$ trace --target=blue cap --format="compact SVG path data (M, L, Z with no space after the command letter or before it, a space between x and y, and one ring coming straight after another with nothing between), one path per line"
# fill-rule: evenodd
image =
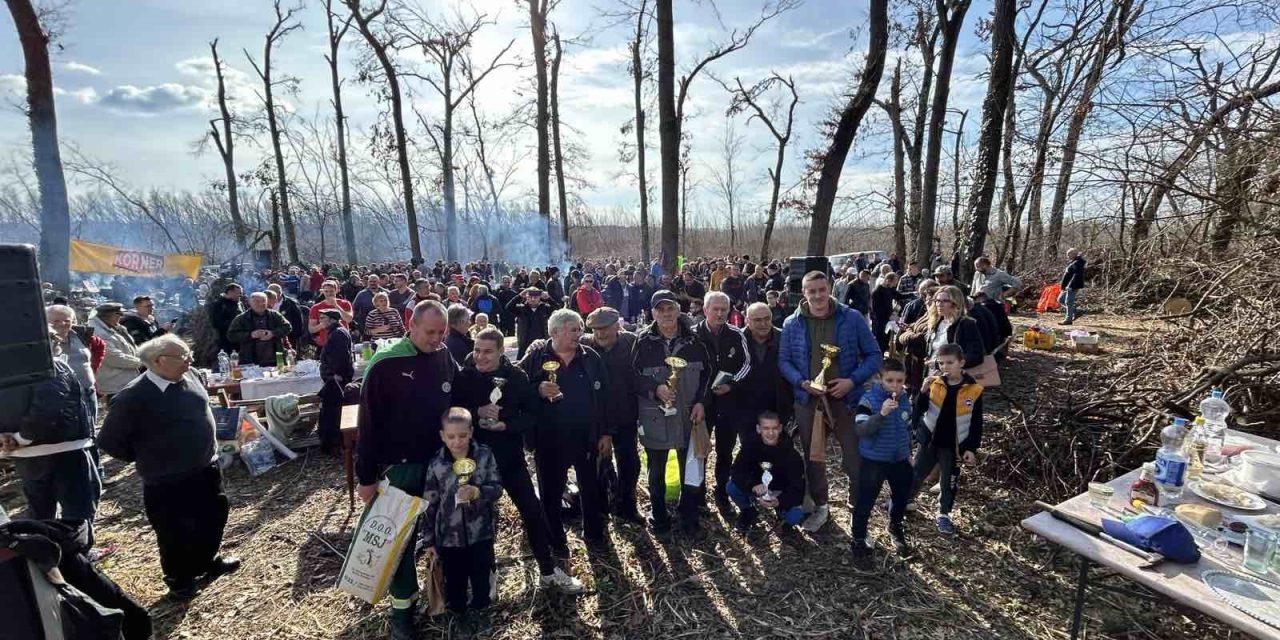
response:
M1187 422L1186 418L1178 417L1173 418L1173 424L1179 426L1184 426Z
M1200 552L1193 537L1183 524L1172 518L1152 515L1143 515L1126 522L1103 518L1102 523L1105 532L1115 538L1144 550L1155 552L1176 563L1196 563L1200 558Z
M1220 388L1214 388L1211 392L1211 398L1222 398L1225 392Z

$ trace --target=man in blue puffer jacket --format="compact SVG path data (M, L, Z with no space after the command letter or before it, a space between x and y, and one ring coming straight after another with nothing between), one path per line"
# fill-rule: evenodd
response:
M861 398L865 385L879 369L883 355L862 314L840 303L830 296L830 283L826 274L820 271L811 271L802 278L803 300L795 312L784 321L779 352L779 369L793 388L795 416L800 432L805 456L808 494L816 508L801 526L806 530L814 533L829 519L828 486L825 470L825 436L813 442L815 412L821 412L827 429L824 433L834 432L842 451L842 467L849 479L850 504L856 496L860 462L857 437L853 424L853 408ZM836 346L840 349L824 373L825 391L812 388L809 383L823 370L823 344Z

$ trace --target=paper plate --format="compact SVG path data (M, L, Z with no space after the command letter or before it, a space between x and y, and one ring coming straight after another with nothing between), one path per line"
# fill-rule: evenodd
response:
M1207 501L1234 509L1245 511L1261 511L1267 508L1267 501L1256 495L1224 483L1193 482L1188 484L1188 488L1198 496ZM1227 487L1232 490L1237 492L1236 499L1232 500L1216 497L1205 491L1202 485L1218 485Z
M1250 616L1274 627L1280 627L1280 586L1257 577L1214 569L1204 571L1201 575L1203 582L1230 605Z

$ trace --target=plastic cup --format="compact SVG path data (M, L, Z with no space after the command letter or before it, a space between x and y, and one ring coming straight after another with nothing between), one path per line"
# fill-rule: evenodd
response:
M1114 488L1107 484L1099 482L1091 482L1088 486L1089 503L1095 508L1100 509L1106 508L1114 495Z
M1246 533L1243 557L1243 567L1251 572L1264 575L1267 573L1275 544L1275 534L1260 528L1251 527Z

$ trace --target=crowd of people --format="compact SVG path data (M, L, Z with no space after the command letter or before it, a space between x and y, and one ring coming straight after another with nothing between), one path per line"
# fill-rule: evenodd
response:
M319 434L325 451L337 453L342 405L359 400L359 434L354 458L359 497L370 504L382 481L428 501L419 544L443 566L447 607L462 620L489 607L498 497L512 499L544 587L577 594L584 588L565 563L571 554L563 506L572 501L581 512L581 538L591 551L608 544L609 526L645 526L658 536L699 537L709 498L746 533L766 512L777 515L771 535L820 530L830 519L832 499L844 498L851 512L852 554L862 563L874 552L866 524L888 482L888 535L897 554L911 553L903 520L924 485L938 478L937 531L951 536L961 468L974 466L984 433L982 367L997 367L1012 334L1005 297L1022 282L980 257L967 287L938 259L927 270L866 254L830 269L795 273L777 261L757 265L747 256L689 261L675 273L631 260L604 260L533 269L496 263L295 267L253 274L254 292L224 277L205 309L218 348L268 367L282 348L316 355L323 380ZM85 328L71 308L56 304L47 310L58 375L50 382L0 393L16 423L0 425L0 444L16 460L31 518L72 517L91 522L103 485L98 450L137 467L166 582L174 598L187 598L208 581L236 571L241 561L218 553L230 509L217 460L209 395L191 368L197 357L188 343L154 320L152 297L140 292L127 313L120 302L102 303ZM419 588L415 553L405 553L390 580L392 638L414 638ZM1074 248L1062 279L1070 324L1083 278L1084 260ZM830 438L836 439L848 494L831 495L826 458ZM354 343L391 338L357 373L352 353ZM476 464L467 482L460 482L453 462L467 457ZM665 499L669 479L680 486L673 514ZM647 478L647 515L637 495L642 470ZM676 455L678 479L667 477L667 462Z

